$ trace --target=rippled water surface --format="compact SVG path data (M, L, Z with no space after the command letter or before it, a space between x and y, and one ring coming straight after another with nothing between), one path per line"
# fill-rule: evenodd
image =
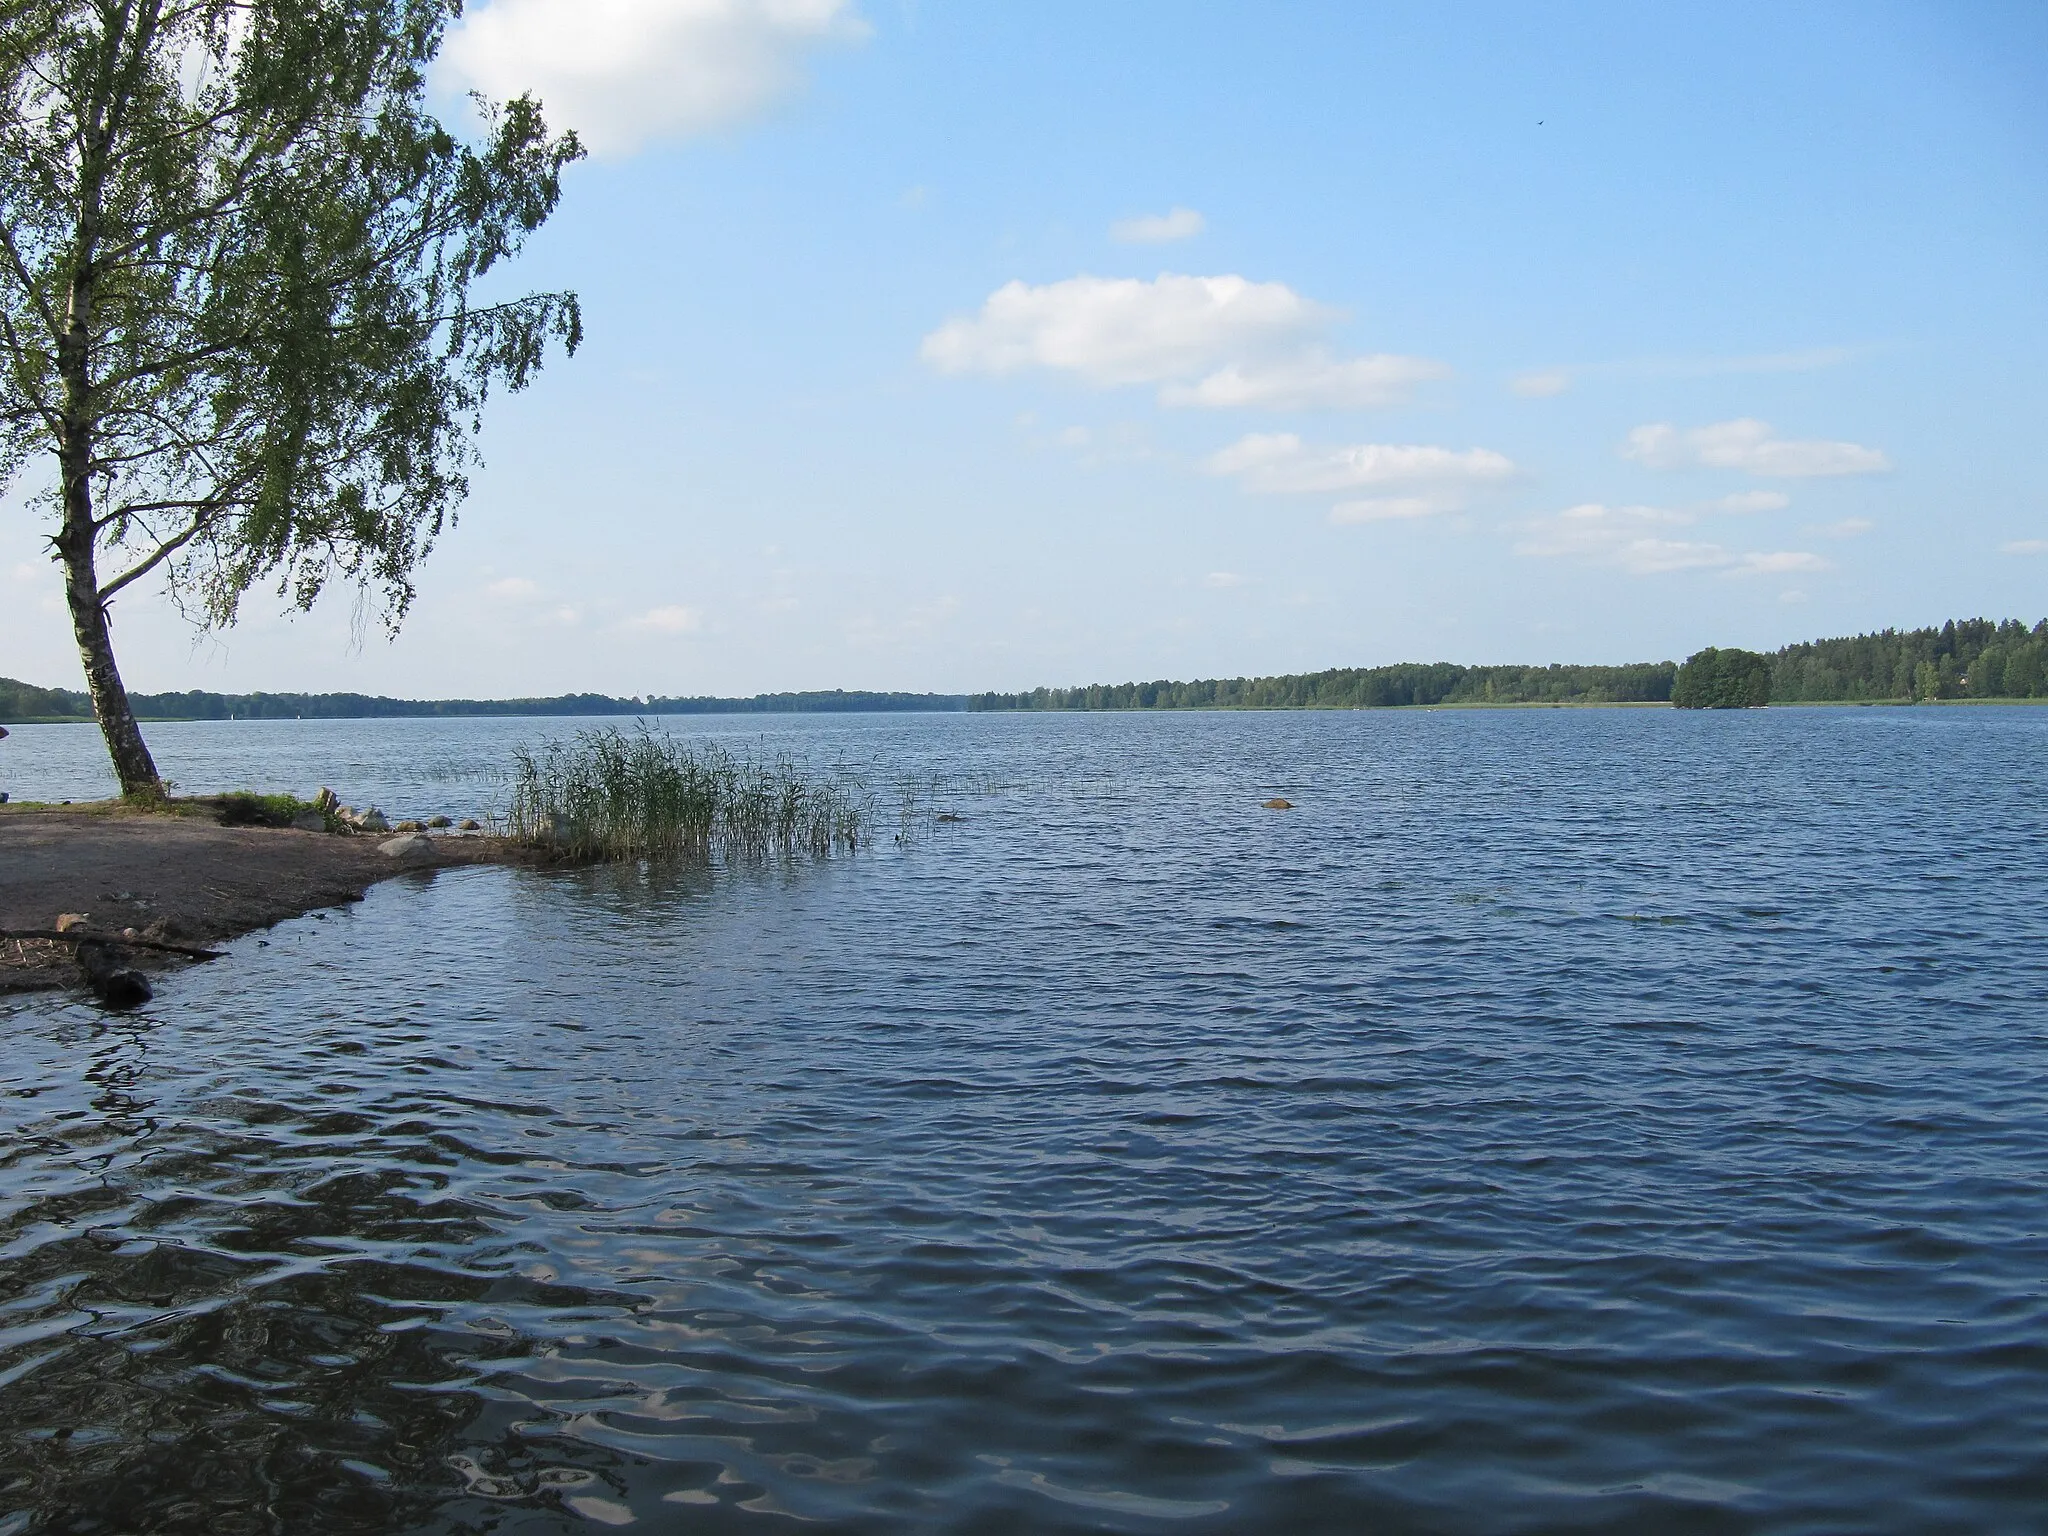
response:
M48 997L0 1009L0 1532L749 1530L970 1531L2040 1531L2048 1501L2048 709L884 718L694 723L811 752L994 780L926 838L823 864L757 869L465 870L387 883L359 906L247 938L128 1018ZM423 764L486 760L507 722L403 722ZM271 786L216 739L213 772Z

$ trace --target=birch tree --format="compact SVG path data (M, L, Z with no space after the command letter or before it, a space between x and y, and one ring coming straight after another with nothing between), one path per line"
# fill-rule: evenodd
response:
M119 595L154 578L202 628L231 625L251 588L267 586L302 611L338 579L373 597L393 631L414 597L413 576L463 500L482 409L494 387L523 388L555 344L574 352L582 327L572 292L498 296L485 281L556 208L563 168L582 153L573 134L550 135L534 99L477 105L478 131L459 140L426 109L426 71L461 0L0 0L0 475L30 490L29 505L46 519L92 701L125 797L155 799L164 792L116 666L109 611Z

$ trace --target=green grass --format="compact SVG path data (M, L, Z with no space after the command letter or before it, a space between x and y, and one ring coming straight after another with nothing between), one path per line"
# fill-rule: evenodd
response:
M843 770L816 776L790 758L735 755L713 744L685 744L642 725L631 736L615 727L579 732L572 741L555 740L515 751L507 829L513 839L573 859L616 860L646 857L753 858L853 852L869 841L873 800L862 781Z
M300 814L320 811L320 807L287 794L260 794L244 791L224 794L212 799L219 811L220 824L226 826L261 826L277 828L290 827Z

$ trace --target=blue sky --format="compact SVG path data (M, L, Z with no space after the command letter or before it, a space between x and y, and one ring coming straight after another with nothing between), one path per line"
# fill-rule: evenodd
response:
M950 690L1302 670L1413 659L1622 661L1980 614L2048 614L2048 10L2036 5L965 5L862 0L494 0L450 42L439 88L530 86L597 149L512 277L582 293L588 345L491 413L463 522L435 554L402 637L355 640L346 593L291 620L257 594L237 631L195 641L160 596L123 600L115 636L132 687L360 689L404 694L729 693L827 686ZM12 511L0 537L0 673L77 686L78 667L33 523Z

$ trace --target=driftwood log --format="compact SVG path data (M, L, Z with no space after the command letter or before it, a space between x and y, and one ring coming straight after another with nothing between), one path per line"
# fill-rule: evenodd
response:
M24 940L62 941L76 944L89 942L170 953L201 961L225 958L227 954L223 951L113 933L93 932L80 928L67 930L43 929L0 929L0 938Z
M128 1008L148 1002L154 994L147 977L125 964L129 956L119 944L96 939L85 939L77 944L75 953L78 965L92 991L109 1007Z
M150 1001L154 991L146 975L128 964L131 949L146 949L203 961L224 958L224 952L140 937L91 932L82 928L63 929L0 929L0 937L73 943L75 958L88 987L107 1007L128 1008Z

